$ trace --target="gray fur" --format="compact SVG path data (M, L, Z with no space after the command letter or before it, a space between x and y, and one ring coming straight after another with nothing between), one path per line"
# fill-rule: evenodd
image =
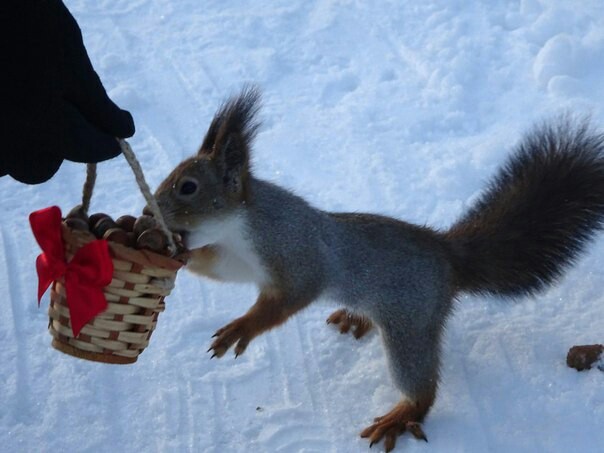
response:
M262 260L272 272L278 286L286 288L309 302L322 295L328 296L356 312L367 316L380 328L394 380L400 390L411 398L418 397L436 388L440 337L446 316L450 309L453 292L451 267L447 258L447 246L434 232L385 217L353 214L334 214L315 209L299 197L273 184L253 178L250 182L251 194L246 210L251 237Z

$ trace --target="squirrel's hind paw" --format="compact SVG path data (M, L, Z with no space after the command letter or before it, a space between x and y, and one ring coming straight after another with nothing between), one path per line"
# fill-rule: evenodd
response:
M373 325L372 321L367 317L350 312L345 309L340 309L331 314L327 319L327 324L332 324L339 327L340 333L344 334L349 332L352 326L354 328L352 333L356 339L359 339L372 329Z
M427 438L420 424L420 419L423 418L422 414L418 413L417 408L406 402L401 402L393 409L385 415L374 419L374 423L362 431L360 435L363 438L368 438L370 442L370 447L384 438L384 448L387 453L393 450L396 444L397 437L407 431L417 439L427 441Z

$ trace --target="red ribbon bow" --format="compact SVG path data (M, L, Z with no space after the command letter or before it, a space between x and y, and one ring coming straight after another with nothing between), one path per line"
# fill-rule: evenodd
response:
M62 218L60 209L54 206L30 213L29 219L33 233L43 252L37 257L36 266L39 280L38 287L38 306L41 298L53 281L64 278L67 304L69 309L73 334L77 337L84 325L101 312L106 309L107 303L103 293L103 288L109 285L112 279L113 271L113 265L106 240L95 240L80 248L69 263L66 261L61 226Z

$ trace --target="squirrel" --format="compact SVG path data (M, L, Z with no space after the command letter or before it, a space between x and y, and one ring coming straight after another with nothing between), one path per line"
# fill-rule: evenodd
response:
M421 424L434 402L438 386L442 336L445 324L459 295L466 293L515 297L534 294L555 282L576 259L604 223L604 134L594 131L587 120L562 119L540 125L526 135L475 203L445 232L380 215L359 213L331 213L316 208L288 190L254 176L250 164L251 145L259 127L260 91L249 85L222 104L213 119L197 154L181 162L159 186L155 195L169 228L182 234L190 253L188 270L216 280L255 283L260 290L256 303L243 315L218 330L208 351L221 358L233 345L236 357L244 352L253 338L279 325L322 296L344 305L326 320L359 337L374 327L379 330L394 383L403 395L400 402L359 434L373 445L383 439L386 452L394 448L397 437L406 431L416 438L428 441Z

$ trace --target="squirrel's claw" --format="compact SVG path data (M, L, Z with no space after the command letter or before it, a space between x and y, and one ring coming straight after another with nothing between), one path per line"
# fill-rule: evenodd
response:
M248 330L244 316L233 321L217 331L213 336L215 339L209 349L214 351L213 357L222 357L230 347L236 344L234 351L236 358L244 352L252 338L252 336L248 334Z
M405 404L400 404L385 416L374 418L374 423L365 429L360 434L361 437L369 439L371 446L383 439L385 452L389 452L395 448L397 437L407 431L417 439L427 441L427 438L418 420L419 414L415 413L412 406Z
M415 422L407 422L406 427L406 428L416 439L423 440L428 443L428 440L419 423Z
M341 309L332 313L326 320L327 324L333 324L339 327L340 333L344 334L349 332L352 326L354 329L353 334L356 339L359 339L372 329L373 325L372 321L368 318L364 316L352 313L345 309Z

